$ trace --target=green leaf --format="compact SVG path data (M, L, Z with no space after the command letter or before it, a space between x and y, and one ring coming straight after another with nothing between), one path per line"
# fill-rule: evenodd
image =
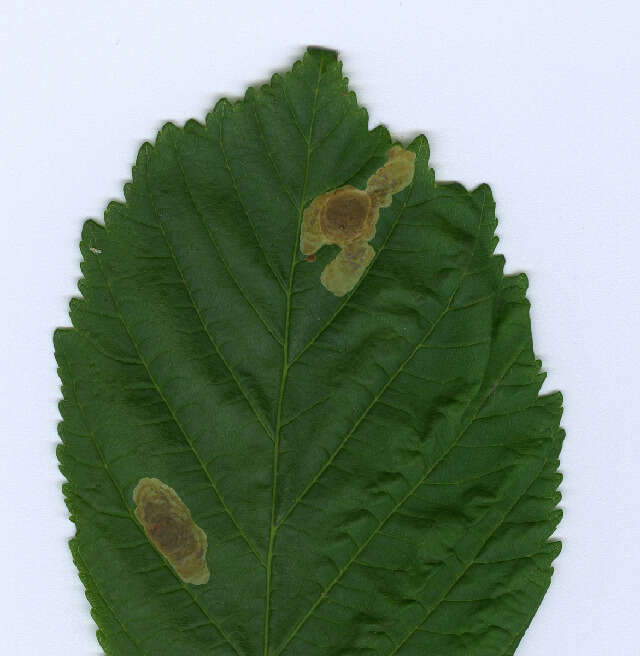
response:
M362 655L505 656L513 653L547 589L559 543L548 540L558 521L561 395L538 396L543 376L533 354L525 276L504 276L502 257L494 254L496 221L491 191L485 184L470 192L458 184L437 184L428 163L429 145L421 135L407 147L416 156L413 180L382 206L370 245L375 253L353 288L341 297L327 291L320 274L340 251L334 244L321 247L312 261L299 251L304 212L313 200L347 184L362 190L386 161L393 143L383 126L369 132L367 112L358 106L333 52L311 49L291 70L233 104L222 99L203 124L165 125L154 143L142 145L123 203L110 203L102 225L88 220L83 231L81 297L70 302L71 327L54 335L62 387L59 459L67 482L63 489L77 531L70 547L91 604L101 646L109 655ZM161 532L171 520L204 549L205 570L188 578ZM142 480L174 509L158 519L133 491Z

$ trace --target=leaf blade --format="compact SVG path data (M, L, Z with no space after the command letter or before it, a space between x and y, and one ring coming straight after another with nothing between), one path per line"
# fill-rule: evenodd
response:
M221 100L202 125L191 120L181 129L166 124L154 144L142 147L122 204L110 204L103 226L88 221L83 231L82 298L71 301L72 328L56 332L55 343L63 386L60 463L68 482L64 492L78 530L71 547L100 627L99 640L108 653L260 654L387 653L513 653L546 589L557 547L547 541L557 522L560 397L538 397L542 379L531 342L525 278L503 276L503 258L494 254L495 206L488 186L469 192L457 184L437 184L428 163L428 142L420 136L408 147L417 154L414 181L380 212L373 259L354 288L342 299L327 293L318 281L321 269L336 255L331 246L320 249L315 265L298 254L303 209L317 196L348 183L364 189L369 176L381 166L392 143L384 127L369 131L367 112L359 107L334 53L312 49L292 69L233 104ZM132 490L141 477L157 477L176 490L208 537L211 582L195 588L185 584L146 538L133 513ZM507 574L512 588L490 593ZM126 591L114 573L116 564L126 574Z

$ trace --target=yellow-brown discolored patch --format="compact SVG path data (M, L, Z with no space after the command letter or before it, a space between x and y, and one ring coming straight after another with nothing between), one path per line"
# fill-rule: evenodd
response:
M156 478L141 478L133 492L133 498L136 505L135 514L142 525L147 536L156 548L165 556L181 579L185 582L197 585L208 583L210 574L206 561L207 537L203 530L195 524L188 509L173 488Z
M392 195L402 190L412 181L414 173L415 154L395 145L389 152L387 162L371 176L364 191L351 186L342 187L316 197L303 213L300 247L304 255L311 256L325 244L336 244L342 249L335 259L327 265L321 275L321 282L328 290L338 296L343 296L355 286L376 253L368 243L375 235L380 207L388 207L392 200Z
M321 228L323 233L331 242L343 247L362 236L363 231L368 227L371 211L371 199L367 193L352 187L344 187L328 194L325 203L324 210L321 216Z
M353 288L374 256L375 252L372 246L365 242L356 242L340 251L336 258L327 265L321 275L321 282L326 288L337 296L343 296Z

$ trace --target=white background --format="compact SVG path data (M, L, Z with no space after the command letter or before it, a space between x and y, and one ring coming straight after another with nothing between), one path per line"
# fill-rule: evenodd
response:
M509 270L529 273L535 348L549 374L545 389L564 391L567 438L562 455L564 519L557 534L565 544L549 591L517 655L635 656L639 655L640 518L639 247L640 233L640 19L633 2L577 1L460 2L386 1L134 1L85 2L6 0L0 3L0 277L2 293L0 311L0 653L15 656L99 655L88 607L65 542L73 532L63 503L55 455L58 388L51 338L54 327L68 324L67 305L79 275L78 242L83 219L100 216L109 198L118 198L142 139L151 139L164 120L201 119L219 96L239 97L246 87L290 66L309 43L338 49L360 102L368 108L372 126L383 122L401 139L422 131L428 135L438 179L491 184L498 202L500 246Z

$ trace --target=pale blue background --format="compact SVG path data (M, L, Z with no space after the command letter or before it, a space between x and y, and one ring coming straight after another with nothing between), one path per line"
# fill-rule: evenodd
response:
M108 199L119 197L141 140L152 137L165 119L201 118L220 95L239 96L248 85L290 65L308 43L338 48L360 101L369 109L372 126L382 121L400 138L427 132L438 178L492 184L498 203L500 246L509 270L529 273L536 350L549 374L546 388L565 392L567 441L562 455L564 520L558 532L565 545L549 592L517 656L637 656L640 567L640 360L640 263L640 44L636 3L593 1L537 2L315 1L50 1L5 0L0 3L0 289L0 618L0 654L15 656L99 655L91 617L65 543L73 531L63 504L55 456L58 385L50 340L53 327L68 323L66 308L79 274L78 238L84 217L99 217Z

